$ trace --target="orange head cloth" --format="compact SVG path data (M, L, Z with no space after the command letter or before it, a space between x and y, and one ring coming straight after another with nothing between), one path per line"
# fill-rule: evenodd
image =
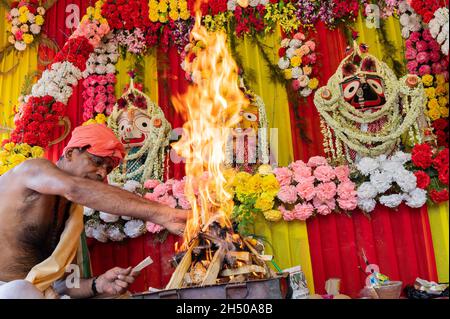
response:
M120 161L125 157L125 150L123 145L117 138L111 129L101 124L91 124L89 125L81 126L77 127L73 130L71 139L63 151L64 154L68 148L82 148L87 146L91 146L86 151L93 155L101 157L111 157L114 161L115 167L119 165Z

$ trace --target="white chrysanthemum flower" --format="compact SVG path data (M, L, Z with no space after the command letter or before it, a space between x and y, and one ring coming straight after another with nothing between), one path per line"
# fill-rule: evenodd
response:
M357 169L365 176L367 176L369 175L379 168L379 162L374 159L369 157L365 157L361 159L360 159L356 165Z
M227 10L230 11L235 11L237 3L237 0L228 0L227 5Z
M13 8L10 12L11 17L17 17L19 16L19 12L17 8Z
M108 239L106 232L106 225L99 223L95 229L94 227L93 234L93 238L94 238L99 241L105 243L109 240Z
M300 40L296 39L291 39L289 43L289 47L292 48L296 49L300 47L302 44L302 42Z
M32 13L30 11L27 15L28 20L30 23L34 23L35 21L35 15Z
M36 24L32 24L30 27L30 29L31 33L35 34L35 35L40 33L41 29L41 26L40 26Z
M106 233L108 238L113 241L123 241L126 237L126 236L117 225L111 225L107 227Z
M110 61L110 62L115 63L116 63L119 57L119 54L117 53L110 53L108 56L108 57Z
M121 219L126 220L128 221L132 219L132 217L126 216L121 216Z
M96 58L96 62L100 64L107 64L108 60L108 56L105 54L98 54Z
M423 206L426 202L427 198L427 193L425 190L418 188L414 189L409 194L405 196L406 204L410 207L415 208L419 208Z
M399 171L395 174L393 176L394 181L396 182L403 192L407 193L415 189L416 187L417 179L415 175L411 172L405 169Z
M410 161L411 159L411 155L410 153L406 153L401 151L397 151L393 156L391 156L390 160L393 161L401 163L402 165Z
M364 182L358 187L357 192L358 199L371 199L375 198L378 194L378 192L376 188L369 182Z
M296 49L291 47L287 49L286 52L286 58L287 56L290 60L295 54L295 51Z
M24 51L26 48L26 44L22 41L16 41L14 44L15 49L17 49L19 51Z
M385 195L380 197L379 199L380 203L390 208L394 208L399 206L402 203L403 199L403 195L401 194L394 194L390 195Z
M100 212L99 215L100 219L107 223L113 223L118 221L120 217L117 215L115 215L103 212Z
M94 231L97 226L99 222L96 220L91 219L87 221L84 228L85 230L85 235L89 238L94 238Z
M377 192L381 194L385 192L391 188L392 178L392 174L389 172L379 172L377 171L370 175L370 183L376 188Z
M290 60L285 57L281 57L278 62L278 64L279 68L283 70L288 68L290 65Z
M106 73L115 73L116 71L115 65L111 63L108 63L106 66Z
M95 210L91 208L85 206L83 211L83 215L88 217L94 214Z
M122 188L130 192L135 192L137 188L141 187L141 183L137 181L132 180L128 180L123 186Z
M373 199L358 199L358 208L365 212L371 212L375 209L376 203L377 202Z
M392 174L395 174L397 171L404 170L403 164L402 163L398 161L394 161L390 159L383 162L379 162L381 170Z
M125 234L129 237L131 238L135 238L139 236L144 233L145 233L146 227L145 229L145 224L142 220L134 219L125 223L124 230Z
M292 71L292 78L296 79L302 75L303 75L303 71L302 68L298 67L293 67L291 73Z
M300 91L300 95L304 97L308 97L312 92L312 90L310 88L306 87L304 88Z
M95 67L95 71L97 74L101 74L102 75L106 73L106 66L102 65L98 65Z
M260 0L260 4L266 6L269 2L269 0Z
M260 0L250 0L249 2L249 6L254 7L256 7L260 2Z

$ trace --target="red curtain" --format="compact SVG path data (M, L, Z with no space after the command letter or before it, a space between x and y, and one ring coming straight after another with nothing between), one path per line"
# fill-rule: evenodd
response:
M412 209L402 204L396 212L380 205L370 214L370 218L359 212L354 212L351 218L342 214L334 214L312 218L307 221L308 233L315 289L317 293L325 293L325 281L330 278L341 278L341 292L356 298L364 285L367 274L363 272L365 265L360 256L363 248L370 263L378 265L381 273L385 274L393 280L402 280L404 285L413 283L416 277L437 281L437 274L426 205L421 209ZM307 103L301 104L299 111L300 119L308 119L299 126L291 108L292 131L295 159L307 160L310 156L323 155L323 139L320 129L320 117L310 96ZM317 49L320 53L321 72L320 85L325 85L330 76L334 73L340 62L345 55L346 41L341 30L328 31L323 25L319 25L315 37L318 42ZM313 142L307 143L299 137L301 128Z

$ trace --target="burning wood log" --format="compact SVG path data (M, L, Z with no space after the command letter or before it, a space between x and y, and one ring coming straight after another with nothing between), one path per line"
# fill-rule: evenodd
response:
M189 248L180 263L177 267L170 280L166 287L166 289L174 289L179 288L182 284L184 277L184 276L187 272L191 264L192 260L192 249L198 245L198 239L195 239L191 244Z
M266 274L266 270L262 267L257 265L247 265L234 269L226 269L221 272L220 275L225 277L241 275L245 274L256 273Z

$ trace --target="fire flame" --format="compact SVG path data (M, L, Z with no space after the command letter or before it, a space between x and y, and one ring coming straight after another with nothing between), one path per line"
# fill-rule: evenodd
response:
M200 40L205 44L205 48L198 52L196 59L192 63L193 77L195 81L194 85L190 86L185 94L172 99L175 109L183 115L186 121L183 127L183 135L180 140L172 145L179 155L185 158L186 179L185 194L192 207L192 216L188 219L182 248L186 246L197 234L213 220L217 220L230 226L229 217L233 207L232 197L225 189L226 180L224 174L224 165L226 154L226 146L231 130L240 120L240 110L250 103L238 86L238 68L227 47L225 33L221 32L208 33L205 27L201 26L200 4L205 0L197 0L195 24L190 35L191 39Z

